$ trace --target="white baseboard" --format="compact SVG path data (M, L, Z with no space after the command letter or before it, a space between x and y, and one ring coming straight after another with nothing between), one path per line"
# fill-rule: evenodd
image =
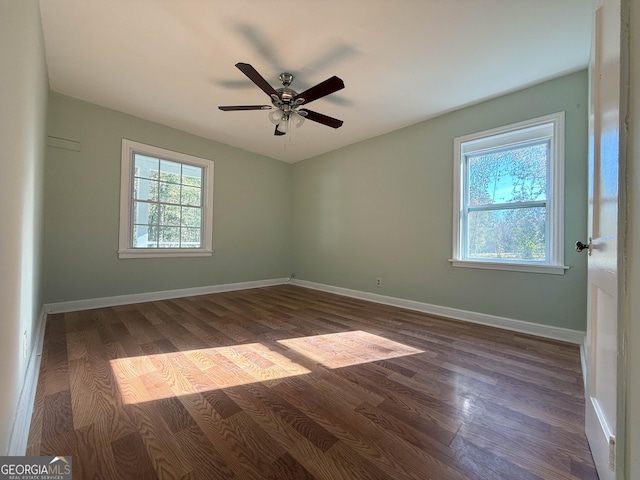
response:
M490 326L579 345L583 345L585 337L585 332L564 328L529 322L503 317L425 303L367 292L328 285L303 280L284 278L272 279L226 284L135 294L44 304L46 314L61 313L153 301L263 287L289 283L308 288L417 311L429 314Z
M289 278L272 279L207 286L134 294L70 301L44 304L46 314L60 313L131 304L193 296L263 287L284 284L289 282Z
M27 365L25 376L19 396L17 408L8 448L7 456L24 456L26 452L37 387L43 347L46 318L45 312L43 307L38 318L38 324L34 332L35 337Z
M393 297L312 282L294 279L289 283L308 288L393 306L418 311L425 313L499 328L579 345L583 344L585 332L564 328L534 323L487 314L474 312Z
M589 441L589 445L599 478L602 480L612 480L616 478L616 472L609 466L612 460L611 455L611 442L615 443L615 437L604 413L596 398L588 396L585 400L585 432ZM615 455L613 459L615 463Z

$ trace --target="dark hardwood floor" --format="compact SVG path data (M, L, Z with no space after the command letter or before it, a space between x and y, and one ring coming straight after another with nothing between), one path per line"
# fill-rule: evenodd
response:
M438 480L455 479L597 479L584 433L584 403L579 347L287 285L53 315L48 316L41 367L27 455L72 455L74 479L392 479Z

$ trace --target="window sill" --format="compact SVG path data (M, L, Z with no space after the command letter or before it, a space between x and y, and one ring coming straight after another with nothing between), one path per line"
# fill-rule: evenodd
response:
M483 269L500 270L521 272L549 274L563 275L564 273L570 267L561 265L546 265L523 263L510 263L482 261L475 261L455 259L449 259L453 267L459 267Z
M142 258L162 258L185 257L197 257L212 256L214 250L204 249L127 249L125 250L119 250L118 253L120 259Z

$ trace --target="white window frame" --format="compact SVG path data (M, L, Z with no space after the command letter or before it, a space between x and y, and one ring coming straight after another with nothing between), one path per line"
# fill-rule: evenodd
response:
M120 259L139 258L190 257L212 256L213 251L212 237L213 217L213 201L214 165L213 161L137 142L122 138L121 172L119 244L118 254ZM202 226L202 248L134 248L132 235L133 221L133 193L134 157L136 153L189 165L203 167Z
M454 143L453 252L451 262L454 267L463 267L538 273L563 274L568 267L564 265L564 111L513 124L455 138ZM507 260L492 259L488 260L469 259L466 254L467 246L466 230L463 223L467 221L467 201L466 156L477 152L505 147L541 139L550 139L550 157L547 172L545 239L547 252L545 261Z

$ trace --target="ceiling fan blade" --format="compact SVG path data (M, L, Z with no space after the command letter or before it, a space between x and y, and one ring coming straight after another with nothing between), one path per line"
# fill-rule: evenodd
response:
M329 126L333 128L338 128L343 125L343 121L332 117L328 116L306 109L298 109L297 112L305 112L307 113L302 115L307 119L316 122Z
M253 110L263 110L272 109L273 107L269 105L245 105L241 106L219 106L218 108L223 111L232 111Z
M286 133L279 130L278 129L278 125L276 125L275 128L274 134L275 136L279 136L286 135Z
M269 96L276 95L277 97L277 92L255 69L252 65L245 63L237 63L235 66L240 70L261 89Z
M297 95L293 98L293 102L308 104L309 103L344 88L344 82L336 76L334 76L316 85Z

